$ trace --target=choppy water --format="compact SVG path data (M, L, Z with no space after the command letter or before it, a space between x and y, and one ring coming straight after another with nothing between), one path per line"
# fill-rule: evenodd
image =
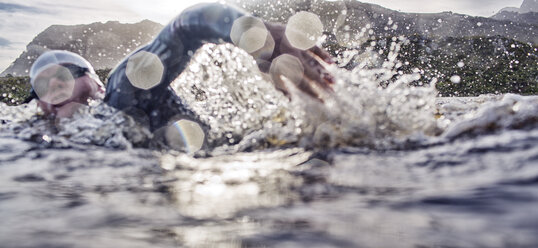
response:
M200 51L192 65L173 85L202 123L211 128L206 138L211 148L195 153L156 150L159 140L129 117L102 104L83 109L73 119L55 120L42 117L34 104L12 107L1 105L0 168L0 240L3 247L294 247L536 247L538 243L538 145L538 97L512 95L469 98L437 98L431 87L415 88L406 84L418 75L403 75L387 88L379 88L379 82L395 76L387 69L339 72L340 78L334 93L324 96L324 102L312 101L296 92L292 102L284 97L257 72L252 61L242 51L226 46L207 45Z

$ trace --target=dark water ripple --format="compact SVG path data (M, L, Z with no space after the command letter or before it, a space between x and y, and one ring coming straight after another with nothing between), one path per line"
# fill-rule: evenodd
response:
M2 137L0 148L0 238L4 247L175 247L180 246L195 247L218 246L243 247L535 247L538 242L538 212L535 207L538 200L538 162L537 131L506 130L502 132L409 151L336 150L323 152L321 157L301 150L267 151L195 159L180 155L164 155L143 149L117 150L89 147L85 150L40 148L36 144ZM167 159L173 159L176 168L164 166Z
M122 125L118 130L116 122L92 119L97 128L82 129L90 132L77 138L96 138L88 142L77 143L68 139L79 132L77 128L87 124L84 118L67 125L72 131L63 136L50 133L41 121L12 122L12 135L2 133L0 139L0 247L306 247L538 247L538 231L538 139L536 98L521 101L520 96L510 96L484 110L467 110L464 104L445 105L443 114L455 123L442 135L429 140L418 137L418 146L404 147L397 150L347 147L312 151L301 148L276 148L247 152L222 152L211 157L195 157L171 151L163 153L145 149L136 149L129 145L129 139L117 134L107 141L100 128L104 125L116 132L130 130L144 138L144 132L114 114ZM465 111L479 111L472 119L456 122ZM462 112L450 117L450 111L457 107ZM489 128L492 122L499 124L493 129Z

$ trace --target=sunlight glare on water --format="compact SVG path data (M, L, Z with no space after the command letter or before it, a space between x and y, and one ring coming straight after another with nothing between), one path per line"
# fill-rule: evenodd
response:
M296 193L290 192L291 187L302 184L300 179L286 172L288 170L293 170L296 165L306 162L312 153L296 148L269 152L239 153L220 156L219 163L215 163L214 159L210 158L195 159L186 155L166 154L160 160L161 167L165 168L178 179L173 185L174 196L180 212L185 215L197 218L206 218L215 217L226 218L232 216L238 211L256 207L266 207L277 206L297 197Z

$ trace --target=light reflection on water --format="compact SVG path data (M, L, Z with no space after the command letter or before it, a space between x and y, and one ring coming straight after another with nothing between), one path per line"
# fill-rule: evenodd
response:
M175 168L169 173L178 180L170 187L180 212L184 215L199 218L227 218L232 217L239 211L252 208L279 206L294 200L298 197L296 192L292 192L290 189L301 184L301 178L289 174L289 170L293 170L295 166L306 161L311 154L300 149L248 154L238 154L218 157L218 164L214 158L194 159L185 155L174 156L166 155L161 158L161 166L168 169Z
M16 139L2 138L0 144L0 217L3 221L0 230L0 238L7 247L88 246L144 247L151 244L164 247L187 246L213 246L242 247L247 246L312 247L414 247L418 246L493 247L530 247L538 242L535 235L538 216L534 210L538 195L536 189L538 147L534 146L538 140L538 131L507 130L503 132L410 151L379 151L351 148L316 154L300 149L284 149L222 155L204 158L195 158L175 152L163 154L146 150L113 150L93 147L85 150L44 148Z

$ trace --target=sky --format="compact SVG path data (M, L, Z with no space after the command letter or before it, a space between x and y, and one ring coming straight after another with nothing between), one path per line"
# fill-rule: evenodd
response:
M194 4L209 1L197 0L184 1L180 0L96 0L86 1L64 0L0 0L0 51L0 72L4 70L24 51L27 44L39 33L51 25L56 24L70 25L81 24L87 24L95 22L118 21L125 23L133 23L148 19L165 24L184 9ZM504 7L519 7L524 0L362 0L362 2L374 3L392 9L407 12L424 12L428 13L447 11L478 16L491 16Z

